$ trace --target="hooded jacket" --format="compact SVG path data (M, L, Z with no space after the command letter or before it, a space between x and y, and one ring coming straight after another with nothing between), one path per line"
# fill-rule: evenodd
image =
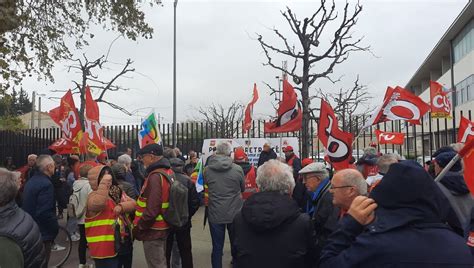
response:
M112 184L112 178L107 176L107 177L104 176L99 184L99 177L100 173L105 166L97 166L88 171L88 177L91 188L93 190L89 195L87 201L87 208L86 217L91 217L95 216L107 208L107 200L110 199L109 194L109 189ZM135 209L135 201L129 197L125 195L125 200L119 204L122 206L122 213L132 213Z
M231 243L232 243L234 267L255 268L261 267L284 268L297 268L312 267L316 261L314 251L314 233L310 219L306 214L301 213L297 204L290 196L281 194L278 192L260 192L253 195L245 202L241 211L236 216L233 222L231 234Z
M420 167L408 162L393 164L378 186L372 191L371 196L379 206L375 212L376 220L371 224L365 227L359 224L349 213L343 218L339 229L332 234L327 245L323 250L321 260L321 267L472 267L471 255L464 239L452 231L443 221L450 208L446 199L427 172Z
M204 183L208 188L209 199L208 208L208 217L210 223L219 224L227 224L232 222L235 216L241 209L243 202L240 194L245 191L244 176L242 168L234 163L229 156L216 155L206 161L208 164L203 173Z
M462 228L464 236L467 237L470 227L471 212L474 203L473 199L461 173L459 172L448 171L441 181L437 183L439 187L448 200L451 206L455 213L460 225L460 228Z
M25 212L17 206L15 202L11 201L11 202L0 208L0 237L3 236L7 237L15 241L21 249L23 253L24 267L42 267L46 257L40 232L38 226L29 214Z
M78 206L76 209L76 215L81 215L81 217L77 219L79 224L84 224L85 220L86 213L86 209L88 196L92 191L90 184L87 178L82 178L82 177L73 182L73 194L77 193L78 199Z

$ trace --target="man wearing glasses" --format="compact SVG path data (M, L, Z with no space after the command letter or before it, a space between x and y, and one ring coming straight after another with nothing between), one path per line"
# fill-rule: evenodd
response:
M354 169L346 169L338 172L334 175L331 181L331 186L329 191L333 196L332 202L334 206L338 208L340 212L339 213L338 218L341 218L348 210L352 202L356 197L361 195L366 196L368 187L366 182L362 174L358 171Z
M312 211L312 220L316 234L317 241L316 242L316 249L318 254L324 246L329 235L336 229L339 211L333 205L333 197L329 190L331 185L328 172L324 163L311 163L299 171L299 173L302 177L306 188L312 197L310 201L312 206L309 212Z

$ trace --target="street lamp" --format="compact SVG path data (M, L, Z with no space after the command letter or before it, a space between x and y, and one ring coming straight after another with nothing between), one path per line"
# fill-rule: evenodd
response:
M173 129L172 142L173 146L176 146L177 136L177 132L176 111L176 12L177 4L178 0L174 0L174 34L173 55Z

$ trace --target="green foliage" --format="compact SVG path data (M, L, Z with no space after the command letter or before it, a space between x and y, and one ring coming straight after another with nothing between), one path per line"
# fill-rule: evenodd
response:
M12 94L5 94L1 97L0 102L0 116L16 116L24 114L32 111L32 104L29 99L25 91L22 88L18 94L14 88Z
M56 61L71 58L71 48L81 48L88 45L88 38L93 38L95 34L89 31L90 25L101 25L104 29L118 32L133 41L140 37L152 38L153 29L145 21L145 15L140 9L141 5L136 0L103 0L99 1L83 0L68 1L48 0L0 0L0 94L13 84L18 85L24 77L34 75L41 79L46 79L54 81L51 71ZM162 3L160 0L152 0L150 5ZM65 40L72 40L73 44L67 44Z
M13 116L8 115L4 116L1 116L0 119L0 130L4 130L17 131L24 129L26 129L26 126L21 120L18 116Z

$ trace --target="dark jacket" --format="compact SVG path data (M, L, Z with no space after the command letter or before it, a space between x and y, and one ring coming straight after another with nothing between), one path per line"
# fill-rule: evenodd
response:
M297 157L293 152L289 157L286 157L286 162L292 167L293 171L293 176L296 182L297 181L298 181L299 176L299 172L302 168L302 166L301 159Z
M216 155L207 159L208 164L203 173L204 182L208 187L209 200L208 207L209 223L224 224L232 223L235 216L241 209L243 202L241 195L245 190L243 169L232 162L232 158L220 155Z
M141 218L138 222L137 226L133 229L134 234L137 239L143 241L155 240L160 238L164 238L168 235L168 230L155 230L151 228L155 221L155 219L158 215L162 214L161 210L162 200L162 192L161 177L162 175L155 173L147 176L147 187L141 190L144 198L147 198L147 206L144 211ZM169 160L167 158L163 158L149 166L146 170L147 174L159 169L163 170L165 172L171 168ZM163 181L167 181L165 177Z
M233 222L232 231L230 232L233 252L234 267L239 268L257 268L261 267L282 268L295 268L312 267L316 260L314 253L314 233L310 219L306 214L301 213L297 205L288 195L284 195L277 192L259 192L249 197L243 206L242 211L237 214Z
M461 173L457 172L448 171L444 177L438 182L438 186L449 201L454 212L456 219L448 216L447 220L450 225L454 227L458 226L463 231L463 236L467 237L468 233L470 229L470 225L471 211L473 207L473 199Z
M194 172L195 166L196 168L197 163L189 163L184 166L184 171L188 176L192 176L190 175Z
M321 190L317 197L311 202L314 208L312 219L313 224L316 235L316 253L318 258L323 248L327 243L328 237L337 229L338 225L338 218L340 210L332 204L333 196L329 191L330 185L329 181Z
M376 221L365 228L348 214L343 218L339 229L332 234L327 245L323 250L321 261L321 267L472 267L471 255L464 239L452 231L442 220L449 209L446 199L426 171L421 168L402 163L391 164L389 170L380 183L371 193L371 197L375 200L379 207L375 210Z
M262 151L260 154L258 162L258 167L262 165L269 160L278 158L277 157L277 156L273 149L270 149L270 151Z
M0 236L8 237L17 243L23 252L24 266L27 267L40 267L45 260L45 253L40 231L37 225L29 214L25 212L17 206L13 201L8 204L0 208Z
M38 225L42 236L43 241L47 241L54 240L58 232L58 223L55 211L56 211L54 189L49 177L41 173L38 173L29 179L25 186L23 196L23 209L30 214Z
M199 194L197 192L195 185L192 181L189 176L187 176L184 172L176 170L172 168L175 173L175 176L176 180L177 180L188 188L188 207L189 219L188 223L184 226L184 228L188 228L192 227L191 220L192 216L196 213L199 208L200 204Z

